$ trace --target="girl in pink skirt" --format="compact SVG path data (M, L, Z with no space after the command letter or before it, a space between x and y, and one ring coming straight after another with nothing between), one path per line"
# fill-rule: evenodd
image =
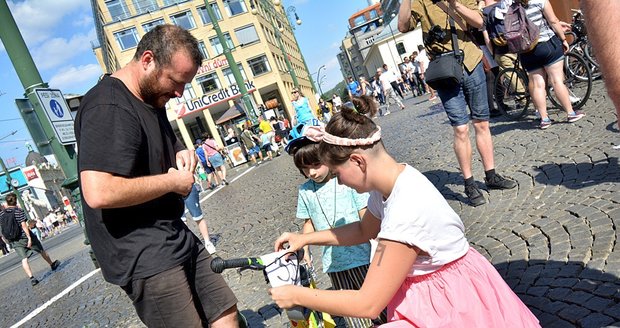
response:
M321 142L321 158L340 182L360 192L370 192L367 210L361 221L333 229L305 234L285 233L275 241L275 250L282 250L287 243L290 250L297 250L306 245L353 245L376 239L378 243L361 290L319 290L293 286L285 286L271 289L270 294L279 307L288 308L298 305L335 315L354 317L376 318L387 306L389 323L381 327L540 327L537 319L509 287L490 263L470 246L465 237L463 222L428 179L413 167L397 162L387 153L381 140L381 130L367 115L374 116L377 110L374 101L368 96L353 99L355 104L345 104L340 112L334 115L325 129L314 128L306 133L307 138Z

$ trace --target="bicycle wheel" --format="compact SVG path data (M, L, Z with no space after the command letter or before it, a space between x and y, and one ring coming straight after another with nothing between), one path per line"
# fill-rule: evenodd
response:
M581 109L589 99L592 88L592 76L590 67L584 58L577 54L570 52L565 54L564 64L565 84L569 92L569 96L574 110ZM549 86L547 92L549 100L557 107L562 108L561 104L555 97L552 86Z
M590 66L592 73L592 77L593 79L597 79L602 76L602 71L601 73L600 67L597 61L595 56L595 52L590 42L588 41L583 48L584 52L583 57L593 65Z
M512 67L501 69L495 80L494 98L502 114L511 119L520 119L526 114L530 101L530 97L527 88L527 78L524 72Z

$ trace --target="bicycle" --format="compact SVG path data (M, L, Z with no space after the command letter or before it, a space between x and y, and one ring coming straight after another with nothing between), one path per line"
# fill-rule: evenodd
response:
M501 69L495 79L494 86L494 98L501 113L508 118L513 119L520 119L526 115L531 99L528 88L529 79L525 71L522 67L518 56L513 62L513 67L508 67ZM592 89L592 75L590 67L583 57L570 51L564 54L564 72L565 78L564 83L567 87L573 108L575 110L581 109L589 99ZM553 90L553 86L546 82L546 93L548 98L555 108L562 108L561 104L555 97Z
M290 252L284 251L268 254L258 258L254 257L242 258L237 258L226 260L219 257L214 258L211 263L211 269L216 273L222 273L225 269L238 268L239 273L245 270L263 271L266 280L273 287L280 286L286 284L294 284L315 289L316 285L314 269L306 263L300 263L299 259L303 259L303 249L296 252ZM336 324L329 314L298 306L286 311L292 327L301 328L335 328Z
M572 9L573 13L571 28L571 31L565 33L565 35L570 36L572 41L569 46L569 51L574 52L580 55L590 63L590 67L592 71L593 80L599 78L602 74L600 67L595 57L594 51L591 44L588 39L586 26L585 23L585 18L581 10Z

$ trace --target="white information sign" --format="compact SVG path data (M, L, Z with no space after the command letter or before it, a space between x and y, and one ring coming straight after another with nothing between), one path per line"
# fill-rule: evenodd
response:
M35 89L35 92L52 126L56 136L60 143L64 145L72 144L76 142L74 131L74 122L70 112L70 110L60 90L56 89Z

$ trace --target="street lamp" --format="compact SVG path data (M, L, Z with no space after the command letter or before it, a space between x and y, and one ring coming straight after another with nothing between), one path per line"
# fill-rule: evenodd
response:
M244 110L246 117L251 121L253 125L258 124L258 121L256 113L253 108L253 106L238 65L233 56L231 50L228 46L227 41L221 30L216 16L208 0L205 1L206 10L223 50L223 53L226 58L238 88L241 94L241 99L244 105Z
M281 38L281 34L284 30L280 22L275 15L276 11L276 7L280 5L280 0L256 0L257 2L256 4L254 0L250 0L251 13L258 16L259 12L257 4L260 3L260 7L269 15L268 19L271 25L275 32L277 41L280 49L284 58L287 68L290 73L294 86L298 89L299 85L295 71L293 69L288 56L283 45ZM275 20L277 21L278 27L276 28Z
M391 36L396 48L396 43L396 42L392 27L391 26L391 22L396 16L396 14L392 12L390 16L391 18L387 25L388 25L391 35ZM394 56L391 48L388 43L388 49L390 52L390 54L394 63L394 69L398 69L398 66ZM384 21L383 18L380 18L379 21L380 24L383 24ZM401 55L399 54L398 53L398 49L397 47L397 53L399 57Z
M317 72L317 81L322 81L321 80L320 75L321 69L325 68L325 65L321 65L323 66L320 66ZM319 92L319 96L322 97L321 83L319 82L318 84Z

